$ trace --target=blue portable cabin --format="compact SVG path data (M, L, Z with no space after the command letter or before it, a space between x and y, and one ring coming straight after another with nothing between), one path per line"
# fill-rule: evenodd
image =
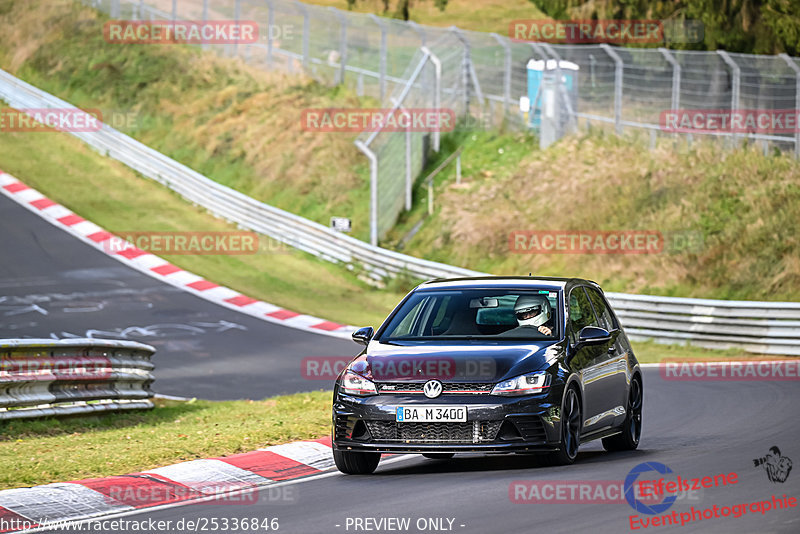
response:
M573 111L577 111L578 91L577 92L579 66L573 62L561 60L557 63L555 59L542 60L538 59L530 59L527 65L528 95L528 110L522 108L523 112L528 111L528 127L539 129L541 122L541 109L542 105L540 92L544 76L551 73L555 77L559 67L561 69L562 81L570 98L570 102ZM538 97L541 100L536 103Z

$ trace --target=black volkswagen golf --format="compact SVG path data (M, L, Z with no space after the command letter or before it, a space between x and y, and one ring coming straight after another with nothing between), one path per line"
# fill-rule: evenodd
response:
M540 453L556 464L571 464L576 458L579 444L599 438L607 451L636 449L641 434L643 389L641 371L628 340L600 287L594 282L573 278L480 277L436 280L422 284L409 293L375 332L371 326L357 330L352 338L366 347L337 377L333 401L333 455L340 472L363 475L375 471L382 453L420 453L429 458L449 458L461 452Z

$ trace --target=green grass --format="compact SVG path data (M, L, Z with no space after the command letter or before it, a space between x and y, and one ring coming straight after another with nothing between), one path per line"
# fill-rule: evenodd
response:
M277 397L256 401L230 401L218 402L195 400L188 402L157 400L154 410L52 419L0 422L0 490L53 482L132 473L183 461L236 454L286 442L322 437L330 433L330 406L331 392L319 391Z

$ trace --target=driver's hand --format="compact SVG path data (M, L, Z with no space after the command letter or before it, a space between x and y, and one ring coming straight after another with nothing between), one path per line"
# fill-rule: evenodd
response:
M549 336L550 336L552 332L550 328L542 325L538 327L538 331L543 334Z

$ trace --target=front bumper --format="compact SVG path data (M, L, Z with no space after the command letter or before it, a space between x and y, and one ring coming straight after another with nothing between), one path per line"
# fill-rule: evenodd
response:
M560 401L552 401L552 395L560 400L560 395L552 391L547 394L518 397L506 397L487 395L443 395L435 400L415 395L379 395L367 397L336 395L333 406L333 447L340 450L367 451L386 453L415 453L470 452L493 453L530 452L553 450L559 444L560 428ZM427 405L467 406L467 423L444 422L438 423L396 423L396 407L400 405Z

